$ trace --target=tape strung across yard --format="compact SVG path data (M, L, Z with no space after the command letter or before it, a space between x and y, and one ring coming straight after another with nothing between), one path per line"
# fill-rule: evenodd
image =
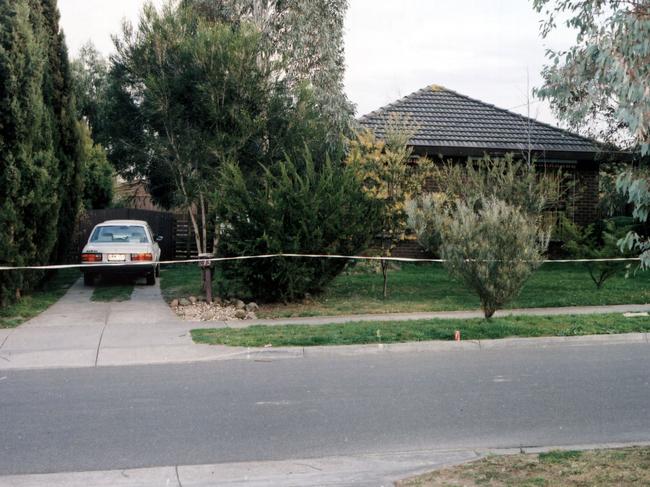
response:
M418 262L441 263L446 261L442 259L369 256L353 256L322 254L291 254L280 253L276 254L269 254L246 256L201 258L181 260L159 261L158 264L168 265L177 264L217 262L229 261L280 258L324 258L354 260L381 261L404 262ZM151 266L154 262L149 261L145 262L126 262L110 263L106 262L89 264L69 264L34 266L0 266L0 271L37 270L50 270L74 268L112 267L133 266L141 265L146 266ZM629 262L638 261L641 259L637 258L611 258L589 259L572 259L544 260L543 263L566 263Z

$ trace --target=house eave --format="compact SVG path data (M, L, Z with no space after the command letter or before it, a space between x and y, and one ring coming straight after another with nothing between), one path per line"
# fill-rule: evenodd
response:
M487 154L493 156L502 156L509 153L517 155L528 155L528 150L523 148L503 147L489 147L447 146L414 144L413 147L413 154L422 156L426 155L432 158L443 157L481 157ZM541 160L550 159L564 161L592 161L599 162L605 159L610 159L614 158L619 161L628 161L632 159L632 154L628 152L602 151L560 150L548 150L532 149L530 153L534 159Z

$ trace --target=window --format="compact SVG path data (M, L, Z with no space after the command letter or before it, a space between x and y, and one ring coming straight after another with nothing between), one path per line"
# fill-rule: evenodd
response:
M95 243L150 243L144 227L131 225L107 226L109 225L96 227L91 237L90 242Z

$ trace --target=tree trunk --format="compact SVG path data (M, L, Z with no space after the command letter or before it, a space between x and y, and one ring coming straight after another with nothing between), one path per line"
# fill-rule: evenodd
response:
M488 320L492 318L496 311L496 308L492 306L483 304L482 307L484 314L485 319Z
M201 190L199 194L200 211L201 219L201 237L202 249L199 249L199 253L207 257L207 228L206 207L204 197ZM212 288L211 263L203 267L203 286L207 303L212 305L212 298L213 292Z
M212 286L212 270L210 266L206 266L204 270L204 280L206 300L207 304L212 304L213 300L212 295L213 297Z

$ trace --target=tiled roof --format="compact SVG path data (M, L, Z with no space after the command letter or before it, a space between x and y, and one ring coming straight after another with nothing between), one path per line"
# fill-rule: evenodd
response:
M361 117L359 121L362 126L373 130L378 137L383 137L385 123L392 114L405 117L414 123L417 130L410 143L414 146L444 148L463 148L510 151L525 151L529 149L534 151L594 153L600 151L597 143L587 138L468 97L442 87L433 85L420 90L393 103Z

